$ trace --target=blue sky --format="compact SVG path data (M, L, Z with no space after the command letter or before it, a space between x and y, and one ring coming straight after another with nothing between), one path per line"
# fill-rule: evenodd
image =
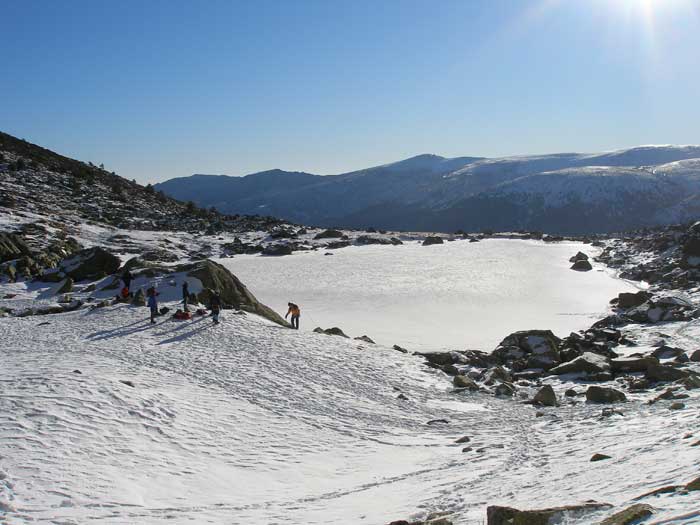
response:
M601 151L647 143L700 143L700 0L613 0L309 1L297 0L205 1L4 1L0 10L0 44L3 74L0 79L0 129L75 158L100 163L126 177L149 182L196 173L244 174L276 167L330 175L421 154L496 156L567 151Z

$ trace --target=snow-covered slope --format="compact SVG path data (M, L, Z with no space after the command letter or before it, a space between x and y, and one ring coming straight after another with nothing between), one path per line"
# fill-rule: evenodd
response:
M475 230L489 227L474 213L465 212L464 207L474 207L479 213L496 214L500 217L499 228L536 228L558 233L585 233L616 230L615 217L601 215L597 209L602 203L595 196L608 194L610 182L589 175L603 173L621 179L613 185L625 188L606 200L607 205L614 199L618 215L628 215L628 225L632 227L664 223L666 216L687 216L695 213L695 207L684 205L687 195L672 194L665 200L655 202L656 186L648 184L644 177L629 177L637 169L647 169L681 161L697 177L697 164L691 159L700 159L700 146L646 146L596 154L569 153L489 159L470 157L448 159L434 155L422 155L394 163L340 175L321 177L307 174L279 173L274 183L264 184L268 172L240 178L222 177L173 179L157 186L167 193L182 198L192 197L201 205L214 204L230 212L262 212L306 223L411 230ZM565 225L545 213L531 212L524 217L515 209L523 204L506 196L520 191L500 192L500 187L509 183L520 185L519 179L545 173L549 176L529 179L526 192L542 201L553 194L549 186L557 178L569 179L557 185L571 185L572 176L577 178L575 195L581 204L596 208L597 222L571 218ZM636 220L640 204L635 196L656 204L658 208ZM574 207L568 210L569 215L580 215L580 210ZM675 208L672 212L662 211L661 206ZM697 184L685 189L697 193ZM632 196L630 200L625 199L625 192Z
M601 406L578 403L543 410L487 394L453 393L443 372L423 366L421 358L355 340L281 328L255 316L226 312L219 327L205 317L183 322L169 321L150 326L145 308L120 305L51 316L0 319L0 338L3 342L0 390L0 516L7 525L34 523L201 523L378 524L435 511L452 511L454 524L483 523L487 503L529 508L596 500L622 506L650 489L695 478L700 462L700 447L690 447L699 433L697 393L685 400L688 409L674 412L661 404L647 405L644 394L633 395L620 414L601 418ZM666 496L654 500L658 520L693 510L693 496ZM682 323L665 325L663 332L685 346L700 335L700 328ZM640 352L653 342L653 334L637 337ZM602 451L614 459L592 464L589 457ZM597 523L599 515L589 515L577 523ZM559 391L579 384L559 384L550 379ZM693 523L697 513L689 517L672 523ZM468 448L454 441L468 435Z

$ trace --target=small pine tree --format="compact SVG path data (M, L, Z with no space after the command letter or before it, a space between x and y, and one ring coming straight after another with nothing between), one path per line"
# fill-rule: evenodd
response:
M187 201L186 206L186 210L190 213L196 212L195 211L197 207L193 201Z
M154 193L154 189L152 185L153 184L148 183L145 187L145 191L150 194L152 194Z
M104 164L102 163L101 162L99 166L100 168L100 169L104 170L105 168L104 169Z

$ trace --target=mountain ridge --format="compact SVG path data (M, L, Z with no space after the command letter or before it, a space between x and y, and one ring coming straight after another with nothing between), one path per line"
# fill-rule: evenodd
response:
M447 158L432 154L422 154L387 164L335 175L316 175L311 173L270 170L241 177L208 178L181 177L157 184L156 188L180 199L190 199L203 206L215 205L223 211L239 213L262 213L293 221L314 225L359 228L375 227L402 230L442 231L500 229L533 229L562 234L610 233L630 228L660 225L697 218L698 206L692 202L700 199L700 145L645 145L631 148L594 153L558 153L546 155L522 155L496 158L474 157ZM552 192L552 186L559 188L559 193Z

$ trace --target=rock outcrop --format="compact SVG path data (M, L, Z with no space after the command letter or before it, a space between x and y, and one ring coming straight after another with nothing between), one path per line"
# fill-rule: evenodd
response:
M290 326L282 317L269 307L259 302L255 297L239 279L223 266L210 260L206 260L191 264L177 267L178 272L187 272L187 276L198 279L202 283L203 289L196 298L204 304L209 304L211 296L214 290L219 292L224 308L234 308L258 315L283 326Z
M422 244L423 246L427 246L439 244L443 244L444 242L442 238L437 236L429 236L424 239L424 240Z
M12 233L0 233L0 263L6 262L12 260L17 259L23 256L28 256L31 252L28 246L20 236Z
M79 251L60 263L60 271L65 275L71 277L74 281L91 280L96 280L107 276L116 272L120 265L120 259L105 249L100 247L95 247Z
M514 508L498 506L489 506L487 509L487 525L553 525L556 523L561 523L568 519L575 518L580 518L590 513L599 511L612 507L608 504L591 501L578 505L573 505L556 507L537 510L519 510Z
M586 394L586 398L588 402L597 403L614 403L626 401L626 396L622 391L609 387L605 387L594 385L588 387Z

